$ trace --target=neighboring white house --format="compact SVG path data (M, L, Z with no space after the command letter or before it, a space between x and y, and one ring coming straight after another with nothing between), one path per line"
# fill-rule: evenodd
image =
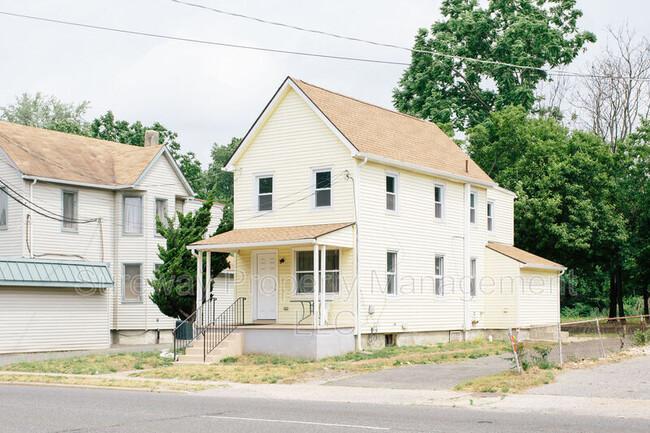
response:
M149 343L169 340L176 320L163 315L149 297L153 289L148 284L159 261L157 247L165 241L156 231L155 215L175 216L175 211L190 212L202 206L166 147L158 145L157 133L147 133L147 146L139 147L8 123L0 122L0 352L55 350L106 347L112 343ZM209 233L213 233L221 219L222 205L214 205Z
M287 77L225 167L235 173L235 230L190 245L196 252L217 251L234 253L235 298L245 297L246 323L260 325L240 327L246 351L272 352L305 357L322 357L358 348L391 344L417 344L488 335L502 336L508 327L521 328L536 325L552 325L559 322L559 276L565 267L513 247L513 205L515 194L500 187L434 124L369 104Z

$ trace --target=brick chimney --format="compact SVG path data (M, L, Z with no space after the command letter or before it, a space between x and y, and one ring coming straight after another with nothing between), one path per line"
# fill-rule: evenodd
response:
M156 146L159 145L159 132L154 130L146 130L145 133L144 147Z

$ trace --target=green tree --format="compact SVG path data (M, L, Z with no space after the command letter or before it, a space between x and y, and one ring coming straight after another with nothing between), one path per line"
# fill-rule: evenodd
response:
M212 197L210 197L195 214L189 213L185 215L177 211L177 222L168 217L165 225L157 218L157 229L166 240L165 245L158 245L158 256L163 262L159 268L154 271L154 279L148 282L153 288L153 292L150 297L164 315L184 320L196 310L196 277L197 260L187 248L189 244L201 240L205 234L211 219ZM215 276L228 266L224 259L215 262L212 271Z
M203 174L202 190L204 195L209 191L214 191L216 201L224 204L232 202L234 194L234 188L233 173L223 171L222 169L240 144L241 139L237 138L232 138L230 143L225 146L214 143L211 150L211 162L206 170Z
M604 290L603 270L608 271L619 259L627 239L624 216L618 213L614 204L614 197L619 191L614 174L617 164L607 145L598 136L581 132L571 132L555 119L529 117L524 107L509 107L491 115L484 123L468 131L469 152L473 159L501 185L516 192L518 197L515 203L515 243L524 249L559 262L574 270L579 278L591 278L589 284L579 283L586 289L595 292L580 294L585 298L602 298Z
M580 32L576 23L583 13L575 7L576 0L489 0L487 7L481 7L478 0L444 0L440 9L444 19L434 23L430 30L420 29L416 35L414 49L432 51L443 54L541 68L550 68L569 64L580 52L587 42L594 42L596 38L591 32ZM529 110L534 106L536 85L549 77L544 71L523 69L414 52L410 65L405 71L393 93L394 106L401 112L460 130L480 124L487 118L490 112L511 105L520 105Z
M90 104L87 100L79 104L65 103L53 96L48 96L38 92L34 94L23 93L15 98L15 103L0 107L0 120L35 127L54 130L82 135L87 135L87 124L84 119Z

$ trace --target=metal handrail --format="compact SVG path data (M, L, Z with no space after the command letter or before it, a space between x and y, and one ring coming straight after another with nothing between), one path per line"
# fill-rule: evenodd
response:
M217 316L213 310L211 316L213 319L209 321L204 331L203 346L203 361L205 362L208 354L214 350L219 344L239 326L244 324L245 316L245 310L244 308L246 297L240 297ZM212 309L215 309L213 304Z
M210 298L205 301L189 316L178 325L173 331L173 350L174 360L176 360L180 351L185 349L197 339L205 333L207 326L213 318L209 313L214 312L216 303L216 298ZM191 334L188 339L182 337L188 337L187 327L191 325Z

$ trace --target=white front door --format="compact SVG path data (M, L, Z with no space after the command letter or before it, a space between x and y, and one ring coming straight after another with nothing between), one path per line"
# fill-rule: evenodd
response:
M256 291L256 319L261 320L277 320L277 252L273 251L267 252L260 252L256 254L255 267L254 287Z

